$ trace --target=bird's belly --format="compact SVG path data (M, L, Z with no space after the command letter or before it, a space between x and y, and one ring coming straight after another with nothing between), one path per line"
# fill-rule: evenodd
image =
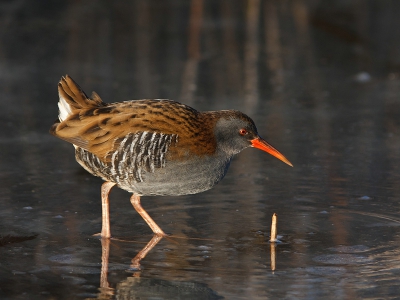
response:
M166 166L155 170L154 172L142 171L142 177L143 181L139 182L131 179L119 184L121 188L136 194L147 196L154 195L183 195L199 193L210 189L222 179L226 173L230 163L231 158L227 158L216 160L215 157L203 157L200 159L196 159L174 162L167 162Z
M96 176L100 176L104 180L116 183L121 188L132 193L143 196L160 195L183 195L199 193L210 189L222 179L226 173L232 158L222 154L220 155L198 157L196 156L176 161L167 161L165 166L151 170L139 166L134 167L127 164L119 164L118 162L104 163L91 153L79 147L76 150L76 159L87 171Z

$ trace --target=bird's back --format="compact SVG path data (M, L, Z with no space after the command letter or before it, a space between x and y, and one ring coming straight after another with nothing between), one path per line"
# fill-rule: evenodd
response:
M73 144L76 150L76 159L87 171L108 181L117 183L121 188L139 195L177 195L197 193L209 189L225 175L231 158L218 152L213 129L216 117L213 113L203 114L190 107L171 100L139 100L108 104L104 103L95 92L90 99L80 87L67 75L59 84L60 108L59 121L52 126L50 133Z

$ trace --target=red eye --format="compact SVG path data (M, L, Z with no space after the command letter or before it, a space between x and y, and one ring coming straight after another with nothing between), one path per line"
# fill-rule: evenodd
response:
M248 133L247 130L243 129L240 129L239 132L239 134L243 136L247 134Z

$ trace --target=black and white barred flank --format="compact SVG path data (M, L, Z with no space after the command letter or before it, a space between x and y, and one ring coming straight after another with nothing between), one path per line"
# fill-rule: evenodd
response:
M117 141L119 144L116 151L110 154L111 158L111 162L103 162L95 155L82 148L76 147L76 159L85 169L94 175L101 177L106 180L114 182L120 185L129 185L135 182L143 182L143 171L154 173L155 169L165 167L166 161L166 155L170 146L178 142L178 136L174 134L165 134L154 132L139 132L134 134L129 134L119 141Z

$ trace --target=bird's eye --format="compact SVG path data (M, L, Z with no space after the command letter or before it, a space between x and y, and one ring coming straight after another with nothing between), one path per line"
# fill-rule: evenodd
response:
M240 129L239 132L239 134L243 136L248 134L247 130L245 129Z

